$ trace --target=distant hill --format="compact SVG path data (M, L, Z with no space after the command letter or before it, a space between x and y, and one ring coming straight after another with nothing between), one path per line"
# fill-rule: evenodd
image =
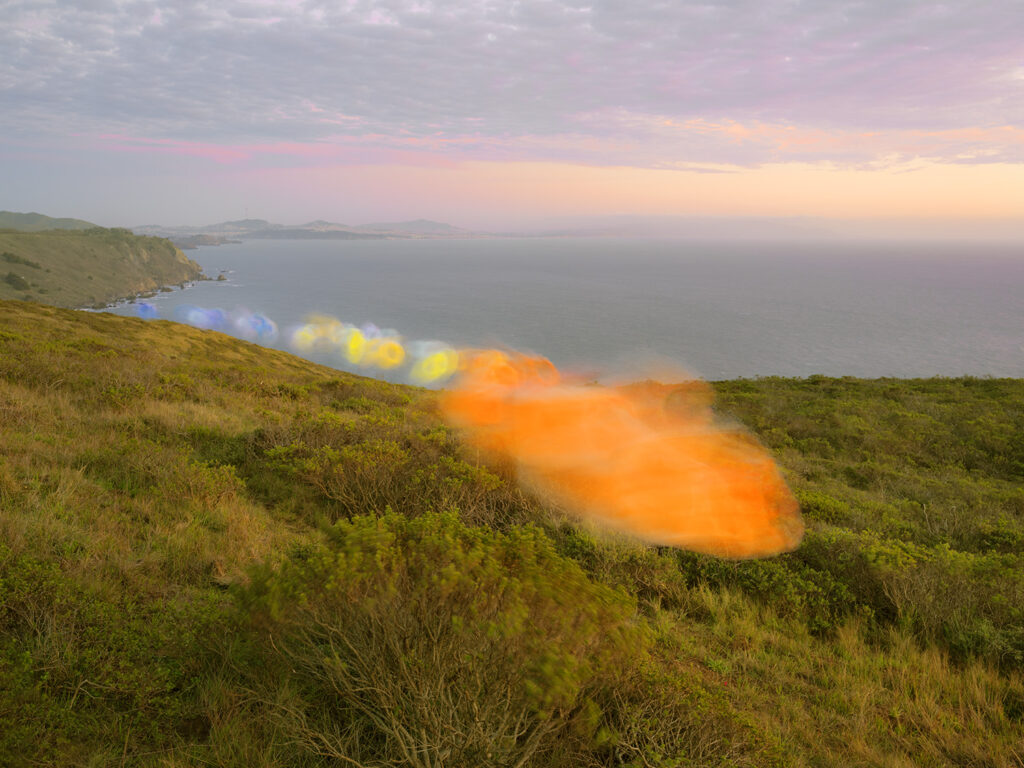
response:
M231 237L246 236L255 231L277 228L281 226L261 219L243 219L202 226L168 226L153 224L134 226L130 228L135 234L165 237L170 239L200 235L210 235L224 237Z
M254 239L324 239L339 240L362 239L384 239L388 234L338 229L312 229L301 227L281 227L279 228L271 228L249 232L245 236Z
M257 239L354 239L458 237L472 236L469 231L444 223L422 219L398 222L381 222L358 226L351 226L321 219L298 225L281 225L261 219L243 219L201 226L166 227L159 225L145 225L131 228L137 234L144 234L168 238L180 247L190 248L202 245L215 245L232 240Z
M356 228L343 224L322 220L315 220L301 225L296 228L316 230L346 230L350 231Z
M71 218L54 218L34 212L28 213L21 213L6 211L0 211L0 229L11 229L20 231L31 232L59 229L71 230L88 229L98 226L87 221Z
M467 231L449 224L423 219L398 222L381 222L362 225L357 229L376 231L398 232L414 234L449 235L461 234Z
M120 299L199 279L203 276L201 267L166 239L135 235L125 229L93 228L81 230L26 232L0 231L0 299L30 300L64 307L101 306Z
M183 235L173 236L168 238L175 246L183 250L190 250L195 249L201 246L216 246L231 243L238 243L240 241L219 235L203 234L196 234L194 235Z
M272 228L279 226L262 219L245 219L223 222L219 224L207 225L199 230L219 233L224 230L243 232L256 231Z

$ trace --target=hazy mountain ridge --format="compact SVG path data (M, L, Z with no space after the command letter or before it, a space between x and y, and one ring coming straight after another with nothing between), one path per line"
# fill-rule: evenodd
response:
M333 239L438 238L480 236L476 233L445 223L422 219L394 222L381 222L354 226L323 220L316 220L297 225L282 225L262 219L244 219L199 226L180 226L146 225L131 227L135 233L166 237L180 247L190 248L202 245L213 245L237 240L254 239Z
M396 222L380 222L361 225L356 229L363 230L389 232L401 232L425 235L455 235L466 234L467 230L445 223L424 219L416 219L416 220Z

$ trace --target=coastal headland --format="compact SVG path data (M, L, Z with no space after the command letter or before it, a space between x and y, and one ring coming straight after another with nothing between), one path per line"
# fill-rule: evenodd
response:
M165 238L135 235L127 229L93 227L88 229L31 231L0 230L0 299L16 299L34 301L65 307L102 307L116 301L159 290L168 286L179 286L203 278L202 267Z

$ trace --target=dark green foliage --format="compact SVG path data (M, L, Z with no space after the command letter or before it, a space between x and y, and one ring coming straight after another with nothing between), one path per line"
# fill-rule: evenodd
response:
M520 492L484 467L466 461L454 432L436 422L437 416L431 412L421 413L364 397L333 400L334 406L303 414L286 430L265 430L255 435L250 449L261 459L261 471L272 470L315 491L319 509L331 509L331 518L394 509L412 517L425 512L458 511L469 521L505 527L512 523L525 522L535 514Z
M588 693L616 684L618 676L646 655L642 632L632 624L633 607L625 595L589 581L573 563L558 556L544 534L523 527L505 535L486 529L466 527L451 516L424 515L415 519L392 514L379 519L363 517L328 528L325 544L287 560L278 570L263 569L254 575L252 585L240 593L243 620L253 623L259 666L247 663L237 667L287 738L315 755L340 757L358 754L363 762L428 766L442 764L484 766L579 764L566 755L573 728L577 739L595 731L601 716L586 699Z
M40 264L36 262L14 254L9 252L4 252L0 257L7 263L17 264L29 267L35 269L40 269L42 268Z
M138 600L126 595L112 597L110 588L85 587L63 573L55 561L15 555L0 543L0 763L16 755L25 764L75 763L115 743L134 749L168 747L201 716L194 693L207 649L202 643L223 610L213 601ZM44 737L34 722L23 717L29 710L48 730ZM71 547L61 554L72 560L81 554Z
M825 568L815 567L800 556L792 554L770 559L733 562L711 558L681 551L678 556L679 566L691 585L707 583L737 587L767 604L782 615L804 617L813 633L832 630L842 621L855 613L871 615L871 607L857 600L846 583Z
M26 279L19 275L13 272L8 272L3 279L5 283L6 283L16 290L27 290L31 287Z
M1004 379L855 380L814 377L805 380L765 379L718 383L719 407L746 422L779 456L811 528L799 551L772 561L729 565L692 555L682 559L690 575L710 583L736 585L766 601L802 612L815 630L829 629L850 613L862 613L881 623L899 622L915 632L923 642L940 644L959 658L982 656L1007 667L1024 668L1024 493L1020 457L1024 424L1024 382Z

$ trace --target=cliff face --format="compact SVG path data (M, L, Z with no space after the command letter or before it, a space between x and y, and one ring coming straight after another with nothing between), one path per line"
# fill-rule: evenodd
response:
M199 264L190 259L167 239L156 237L140 237L132 235L123 241L114 244L116 256L120 261L120 269L126 280L130 281L131 292L155 290L162 286L195 280L202 276L202 269Z
M158 290L161 286L178 285L201 278L203 269L165 238L132 235L128 230L95 228L82 231L0 232L0 299L17 299L32 300L64 307L75 307L101 305L140 293Z

